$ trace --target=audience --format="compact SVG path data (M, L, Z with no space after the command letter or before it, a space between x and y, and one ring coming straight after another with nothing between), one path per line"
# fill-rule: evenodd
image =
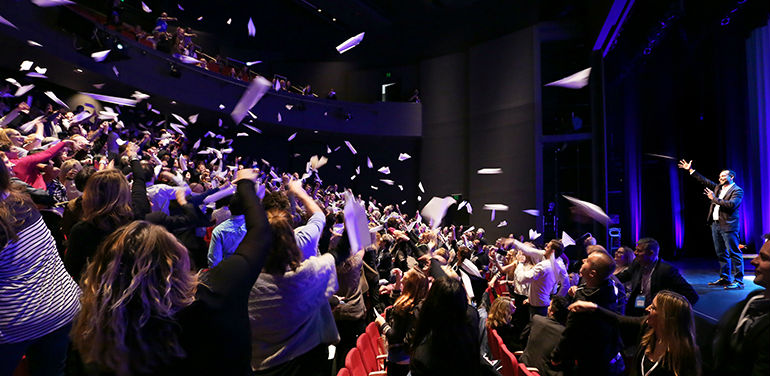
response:
M659 259L659 243L653 238L643 238L638 241L635 252L635 259L632 265L624 271L616 275L621 282L631 282L631 291L628 298L626 309L626 315L639 316L644 314L645 308L652 303L652 299L659 291L668 290L676 292L686 297L691 304L695 304L698 300L698 295L692 287L681 275L676 267Z
M522 355L519 361L529 366L537 368L541 375L555 376L564 374L561 371L552 369L550 365L550 356L552 352L559 343L567 321L569 300L565 297L559 296L554 296L549 307L547 317L537 315L532 317L531 327L527 342Z

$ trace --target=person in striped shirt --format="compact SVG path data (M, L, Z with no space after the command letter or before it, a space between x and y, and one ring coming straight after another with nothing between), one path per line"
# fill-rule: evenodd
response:
M4 163L0 165L0 375L11 374L23 356L27 357L31 374L58 375L64 372L70 330L72 322L80 307L78 299L80 291L76 283L67 273L57 251L54 239L43 221L42 217L28 196L12 186L10 171Z

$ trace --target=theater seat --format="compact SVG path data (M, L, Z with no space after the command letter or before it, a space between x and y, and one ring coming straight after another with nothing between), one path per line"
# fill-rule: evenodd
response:
M501 351L499 345L502 341L499 335L495 329L492 329L488 331L487 339L491 355L494 359L499 360L501 359Z
M346 368L343 367L338 371L337 376L351 376L351 375L350 371Z
M497 335L498 342L501 352L502 374L504 376L520 376L519 369L519 362L515 357L507 348L500 337Z
M361 354L357 347L350 350L346 356L345 361L345 368L347 368L351 376L379 376L386 375L386 371L367 372L363 362Z
M358 337L357 341L356 346L360 352L362 360L367 371L370 373L378 371L383 371L384 367L384 363L382 366L378 361L376 356L370 339L367 333L363 333Z

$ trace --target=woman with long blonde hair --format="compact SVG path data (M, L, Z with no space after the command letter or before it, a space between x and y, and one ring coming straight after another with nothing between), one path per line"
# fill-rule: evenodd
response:
M162 227L142 221L135 221L115 231L102 243L81 279L82 307L72 331L73 343L87 366L98 372L120 375L166 374L235 375L250 375L250 337L246 304L249 291L262 269L270 246L271 236L264 211L255 196L254 183L258 175L250 170L240 170L236 177L237 193L245 208L246 234L234 254L199 276L190 270L190 259L187 249Z
M398 268L396 285L393 293L400 293L393 306L387 313L387 321L381 316L377 317L376 322L380 327L382 333L387 337L388 347L388 375L406 375L409 371L409 350L411 346L411 340L414 333L420 305L427 295L429 287L428 278L422 271L413 268L409 270L401 277L401 272Z
M692 307L687 299L682 295L667 290L663 290L657 294L650 305L646 309L649 315L640 317L622 316L606 309L602 308L591 302L579 301L570 305L570 311L593 311L618 321L625 343L640 343L633 363L629 366L631 375L651 376L664 375L684 376L700 375L701 367L698 347L695 342L695 331ZM635 342L630 340L636 338Z

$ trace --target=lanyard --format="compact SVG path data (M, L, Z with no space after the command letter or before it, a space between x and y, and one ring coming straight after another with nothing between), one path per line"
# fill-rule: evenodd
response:
M650 369L646 372L644 370L644 361L647 356L644 354L641 361L641 371L644 376L649 376L655 368L659 365L660 361L661 360L656 361Z

